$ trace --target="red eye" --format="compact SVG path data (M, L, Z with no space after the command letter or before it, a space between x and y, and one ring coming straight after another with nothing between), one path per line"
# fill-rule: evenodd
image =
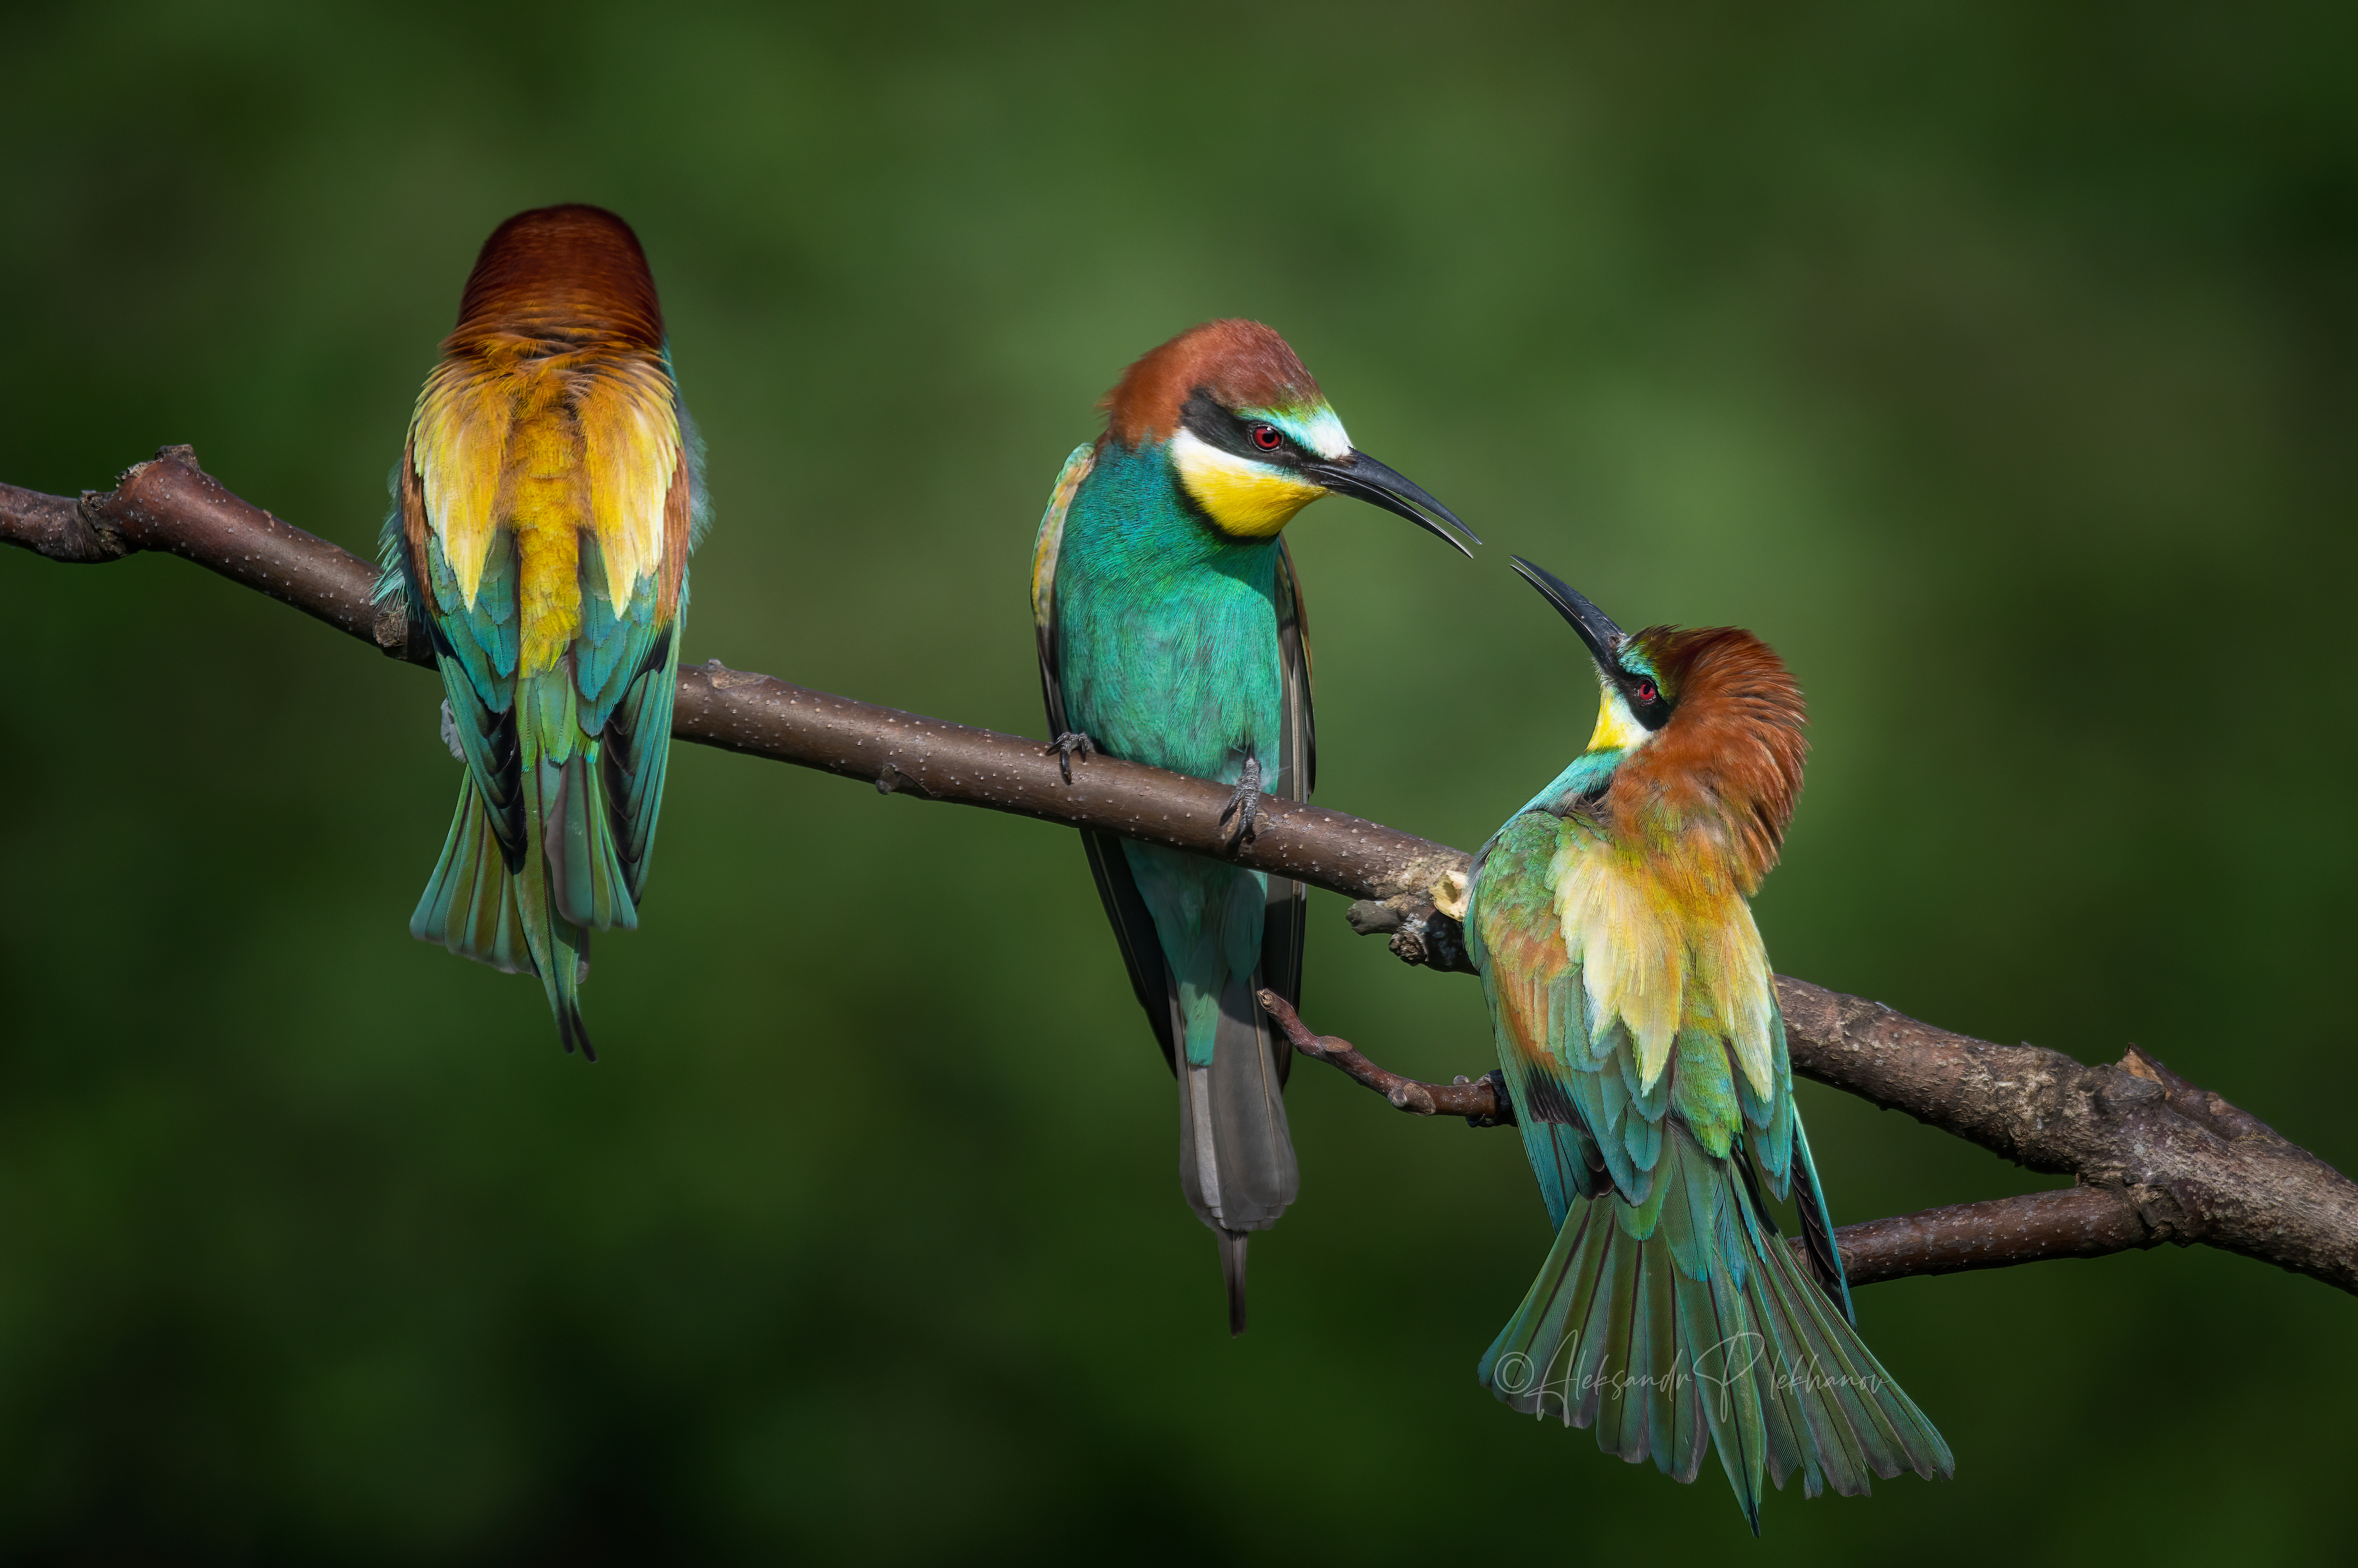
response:
M1637 698L1641 705L1650 706L1658 700L1658 689L1651 680L1641 680L1636 690Z
M1265 423L1254 423L1249 427L1249 436L1256 446L1265 451L1274 451L1282 444L1283 437L1274 427Z

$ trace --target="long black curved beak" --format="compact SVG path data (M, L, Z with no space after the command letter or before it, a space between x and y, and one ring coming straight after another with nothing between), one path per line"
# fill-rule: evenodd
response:
M1453 546L1471 558L1471 550L1447 529L1453 528L1475 544L1482 543L1448 508L1408 479L1355 448L1340 461L1312 461L1302 465L1301 472L1329 491L1360 499L1408 519Z
M1513 568L1550 602L1579 635L1601 668L1609 670L1617 667L1617 654L1627 637L1620 628L1589 600L1544 569L1520 557L1511 557Z

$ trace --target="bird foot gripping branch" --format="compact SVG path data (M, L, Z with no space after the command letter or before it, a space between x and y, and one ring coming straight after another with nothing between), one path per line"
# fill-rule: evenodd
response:
M1388 935L1390 951L1404 963L1445 972L1477 973L1466 946L1463 921L1469 895L1469 881L1465 864L1444 866L1429 883L1383 899L1360 900L1348 907L1345 917L1357 935Z
M1875 1002L1780 976L1777 983L1795 1072L2029 1166L2077 1178L2068 1188L1952 1206L1841 1227L1838 1238L1850 1284L2107 1254L2172 1240L2234 1250L2358 1294L2358 1185L2240 1110L2136 1051L2120 1065L2082 1063L2055 1051L1981 1042L1918 1022ZM1217 819L1231 790L1209 781L1101 756L1090 764L1087 791L1062 786L1042 743L828 695L715 663L679 671L676 738L871 783L888 766L916 797L1000 810L1227 859L1357 898L1348 914L1355 930L1389 935L1398 957L1432 968L1466 971L1461 927L1447 911L1449 872L1465 869L1463 853L1379 824L1293 802L1266 799L1254 839L1231 849ZM189 448L170 446L124 472L114 489L73 499L0 483L0 541L65 563L104 564L144 550L173 554L318 619L398 660L431 666L427 635L375 597L376 567L233 494L200 470ZM1479 1086L1431 1085L1440 1094Z
M1219 838L1186 855L1140 841L1135 832L1084 835L1092 874L1154 1039L1174 1076L1181 1105L1180 1185L1192 1210L1220 1236L1233 1333L1244 1328L1244 1256L1249 1234L1273 1226L1298 1192L1299 1172L1282 1098L1283 1044L1249 1000L1260 988L1298 996L1304 955L1305 879L1236 866L1309 803L1314 762L1307 629L1293 557L1281 535L1303 507L1326 495L1351 496L1403 517L1462 550L1472 534L1434 497L1356 447L1315 381L1280 334L1258 321L1208 321L1140 356L1105 399L1106 431L1066 457L1033 543L1032 593L1044 701L1061 779L1074 795L1096 792L1072 788L1070 738L1094 732L1125 758L1202 781L1238 775L1216 817Z
M1224 827L1234 822L1228 841L1231 848L1246 841L1251 837L1262 797L1263 772L1257 758L1248 758L1231 799L1222 812L1219 820Z
M1057 757L1062 782L1069 785L1072 782L1071 762L1076 755L1085 758L1098 754L1098 749L1091 736L1076 731L1066 731L1059 734L1044 748L1045 752Z
M1463 923L1440 909L1430 892L1415 892L1380 900L1362 900L1348 906L1345 917L1357 935L1387 935L1390 951L1404 963L1444 972L1476 973L1466 946Z

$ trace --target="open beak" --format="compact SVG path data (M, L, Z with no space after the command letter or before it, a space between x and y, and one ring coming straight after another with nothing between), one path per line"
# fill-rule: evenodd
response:
M1601 669L1611 670L1617 667L1618 652L1628 638L1618 626L1593 602L1546 570L1520 557L1512 557L1514 568L1530 582L1575 630Z
M1408 519L1471 557L1471 550L1448 530L1453 529L1475 544L1482 543L1449 509L1408 479L1355 448L1340 461L1314 461L1303 464L1299 471L1330 492L1360 499Z

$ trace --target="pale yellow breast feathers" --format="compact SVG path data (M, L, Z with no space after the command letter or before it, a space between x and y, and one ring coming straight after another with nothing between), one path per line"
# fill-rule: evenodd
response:
M1642 1084L1650 1088L1666 1070L1680 1030L1699 1029L1725 1040L1757 1093L1772 1093L1772 988L1765 950L1746 900L1731 887L1681 883L1659 860L1570 834L1554 864L1555 905L1568 957L1581 968L1593 1040L1604 1038L1617 1019L1628 1025Z

